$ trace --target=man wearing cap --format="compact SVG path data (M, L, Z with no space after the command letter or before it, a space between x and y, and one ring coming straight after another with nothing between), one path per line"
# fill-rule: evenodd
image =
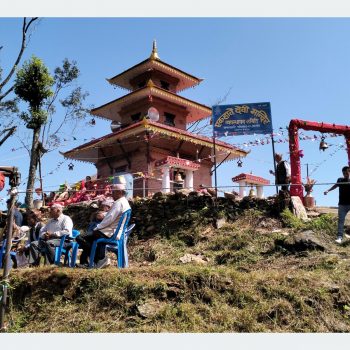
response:
M64 235L72 235L73 223L70 217L62 213L63 209L62 205L56 203L51 206L50 211L50 215L51 219L47 223L40 231L40 239L31 243L29 250L29 263L33 265L39 265L41 253L44 252L50 264L54 264L55 253L55 249L60 243L60 238Z
M126 195L125 186L124 184L114 184L112 187L112 194L115 201L103 220L97 225L90 235L78 236L76 240L81 248L84 250L80 258L80 265L87 265L87 259L90 254L92 245L94 241L100 238L108 238L112 237L118 225L120 216L126 211L130 209L129 203L125 196ZM105 245L100 243L97 247L95 257L95 263L97 268L101 268L106 267L109 263L108 259L105 254Z

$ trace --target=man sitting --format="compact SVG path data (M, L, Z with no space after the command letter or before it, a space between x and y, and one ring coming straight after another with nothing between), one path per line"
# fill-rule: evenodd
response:
M39 240L40 232L41 228L45 225L42 222L42 215L41 211L35 209L28 212L27 217L27 223L30 229L26 242L20 243L17 249L17 260L18 266L28 264L29 258L29 251L31 243Z
M55 248L60 245L60 238L64 235L72 235L73 223L70 217L62 213L63 209L62 205L56 203L51 206L50 211L50 216L51 218L48 222L40 231L40 237L39 241L35 241L31 243L29 250L29 263L33 265L39 265L41 253L44 252L50 264L54 264L55 252ZM65 248L67 248L69 243L65 243Z
M79 236L75 239L83 250L80 260L80 265L87 265L87 258L90 254L92 245L94 241L100 238L108 238L112 237L118 225L120 216L126 211L130 209L129 203L125 196L126 194L125 185L121 184L112 185L112 194L115 201L110 209L105 216L101 223L97 225L90 235ZM105 244L98 244L96 251L95 258L96 267L101 268L106 267L109 263L108 259L105 254Z

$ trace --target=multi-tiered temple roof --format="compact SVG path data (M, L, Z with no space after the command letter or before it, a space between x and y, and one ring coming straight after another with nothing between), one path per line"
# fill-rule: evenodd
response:
M168 80L175 82L175 91L176 93L197 85L203 80L198 78L175 67L163 61L159 58L155 42L154 41L152 53L149 58L139 63L117 75L111 78L107 79L111 84L115 85L128 90L134 90L134 85L135 79L142 75L146 76L148 74L152 72L157 71L161 73L165 76L167 76Z
M67 158L94 163L97 167L99 176L105 176L116 173L122 169L132 174L143 172L151 174L158 170L162 175L162 184L157 183L157 179L150 180L146 186L169 190L174 177L174 171L181 172L186 179L185 184L189 189L201 183L211 184L211 170L214 163L213 140L209 137L187 131L188 124L200 121L211 116L212 112L210 107L178 95L179 92L199 84L202 80L160 60L155 42L150 57L108 80L112 84L131 91L129 93L92 110L91 114L111 121L114 128L112 133L106 135L68 151L62 154ZM247 152L227 143L216 140L216 164L237 158L245 157ZM143 196L147 193L143 186ZM150 110L157 113L150 114Z

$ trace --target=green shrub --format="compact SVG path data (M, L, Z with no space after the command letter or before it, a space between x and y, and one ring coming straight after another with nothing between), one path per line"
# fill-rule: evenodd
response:
M315 231L323 232L327 234L334 235L334 232L336 232L337 226L337 221L336 217L335 217L330 214L324 214L306 223L306 228Z
M289 209L285 209L280 215L281 215L282 223L283 221L284 226L291 228L295 230L300 230L305 228L305 222L295 216Z

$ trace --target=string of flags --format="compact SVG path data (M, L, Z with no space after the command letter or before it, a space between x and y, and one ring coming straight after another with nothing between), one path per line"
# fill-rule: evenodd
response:
M338 151L344 148L344 146L343 144L339 144L336 149L332 152L327 154L327 158L316 164L316 166L311 170L310 175L311 175L322 165L327 161L329 160L329 157L333 157Z
M241 143L235 143L236 146L245 148L250 147L262 146L268 144L272 143L272 136L275 137L280 137L276 139L274 139L274 143L276 144L281 143L289 143L289 137L281 138L285 134L282 132L280 133L275 133L261 138L257 138L256 137L254 141L245 142ZM327 134L318 135L314 134L313 136L306 135L300 132L299 136L299 140L302 141L308 140L311 141L321 140L326 138L327 137L333 138L334 137L338 137L341 135L337 134L331 134L325 135Z
M53 169L41 177L43 178L43 179L47 177L48 175L52 175L60 169L63 164L67 162L67 160L62 161L58 162L56 168ZM21 182L21 184L22 186L26 184L26 182L28 179L28 177L26 177L24 182Z
M277 131L269 135L257 138L254 133L255 140L240 143L232 142L235 146L242 148L248 148L267 145L272 142L272 137L274 137L274 144L289 143L288 127L284 128L280 127ZM72 142L89 142L97 139L95 137L87 138L78 138L75 136L67 136L60 139L64 142L62 144L57 135L52 135L51 140L52 145L57 146L65 146ZM320 135L315 134L312 136L306 135L303 131L299 131L299 141L308 140L313 141L320 140L327 137L331 138L341 136L338 134L328 133L324 133ZM151 134L147 135L144 135L143 140L148 142L157 135L155 134ZM11 152L15 152L23 149L26 147L22 146L20 147L11 149ZM132 141L130 143L140 142L138 141ZM93 125L92 119L89 123ZM234 137L233 135L228 137ZM100 148L98 145L96 148Z

